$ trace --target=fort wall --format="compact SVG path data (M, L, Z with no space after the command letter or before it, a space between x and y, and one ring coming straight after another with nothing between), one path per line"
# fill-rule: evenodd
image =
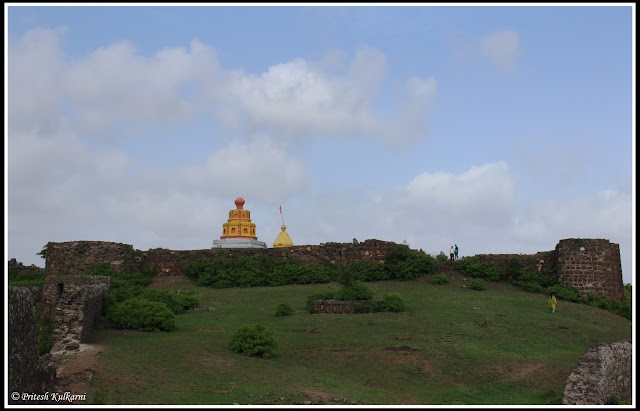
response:
M44 393L46 386L54 380L56 371L54 367L48 365L38 354L38 338L36 314L32 293L25 287L8 286L8 295L8 393ZM9 395L9 404L34 404L34 401L22 401L21 398L15 399Z
M159 276L185 276L184 267L189 262L203 258L210 261L225 257L234 257L263 255L269 258L274 258L298 261L303 264L327 262L374 261L384 261L385 256L397 243L371 239L358 243L324 243L317 245L301 245L292 247L257 249L226 249L214 248L198 250L171 250L160 248L145 251L135 250L132 245L117 243L93 241L84 241L48 244L46 256L46 271L48 275L62 270L70 274L82 274L89 265L100 262L105 262L115 269L136 270L148 270ZM506 269L514 257L518 257L524 267L556 272L560 283L579 292L582 297L591 292L624 301L624 292L620 259L619 246L606 240L598 239L564 239L559 242L555 249L530 255L518 254L494 254L473 256L481 261L490 261Z
M103 312L103 295L110 290L110 277L106 276L67 275L63 276L51 275L45 279L42 290L42 314L54 317L53 343L53 352L65 349L71 350L79 348L79 343L85 339L90 331L94 329Z
M562 405L605 405L611 394L615 394L627 404L631 404L632 394L632 344L631 340L620 341L600 344L590 348L580 359L577 365L567 379L562 400Z
M565 239L560 241L556 247L558 281L562 284L579 292L581 297L586 297L590 291L620 301L624 300L624 290L622 280L622 275L619 245L603 239Z

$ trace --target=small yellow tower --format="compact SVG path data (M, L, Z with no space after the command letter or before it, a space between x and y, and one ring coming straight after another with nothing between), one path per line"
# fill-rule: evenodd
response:
M283 231L281 231L275 240L273 244L273 247L292 247L293 243L290 237L286 231L286 226L282 224L281 229Z

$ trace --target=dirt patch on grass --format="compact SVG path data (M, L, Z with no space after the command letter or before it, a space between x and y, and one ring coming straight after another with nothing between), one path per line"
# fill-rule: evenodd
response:
M215 329L211 329L198 328L194 329L197 331L210 332L224 332L227 331L223 328Z
M422 340L425 338L407 337L395 337L394 340L397 341L415 341Z
M386 387L370 379L366 381L364 385L368 387L383 389L387 388Z
M224 390L213 388L202 388L202 392L206 392L223 393L230 393L234 390Z
M421 349L419 349L411 347L404 345L400 346L389 346L383 349L386 351L421 351Z
M294 331L309 333L320 333L320 330L318 329L297 329Z
M381 365L381 369L386 369L385 364L389 365L390 370L391 369L398 365L414 369L418 369L423 373L433 374L439 372L440 367L435 364L433 360L427 358L416 350L389 350L385 349L375 354L374 354Z
M215 354L206 354L194 358L194 363L198 364L199 367L219 369L222 368L228 368L233 366L236 362L230 356L226 356Z
M522 380L529 380L535 385L543 385L548 383L550 379L549 375L553 375L553 370L551 370L549 364L528 362L529 363L517 363L508 365L498 364L493 367L493 371L497 373L507 381Z

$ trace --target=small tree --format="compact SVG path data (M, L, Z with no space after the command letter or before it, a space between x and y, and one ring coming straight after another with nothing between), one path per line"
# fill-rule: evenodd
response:
M38 254L42 258L46 260L46 256L49 243L46 243L43 248L40 252L36 253L37 256Z
M289 315L293 314L294 311L292 306L288 303L280 303L276 308L276 316L282 316Z

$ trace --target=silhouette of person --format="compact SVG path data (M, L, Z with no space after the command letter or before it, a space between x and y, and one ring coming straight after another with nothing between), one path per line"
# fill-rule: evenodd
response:
M455 246L454 252L455 256L455 260L458 260L458 252L459 250L457 244Z
M454 248L455 247L451 246L450 251L450 260L454 260L455 256L454 252Z

